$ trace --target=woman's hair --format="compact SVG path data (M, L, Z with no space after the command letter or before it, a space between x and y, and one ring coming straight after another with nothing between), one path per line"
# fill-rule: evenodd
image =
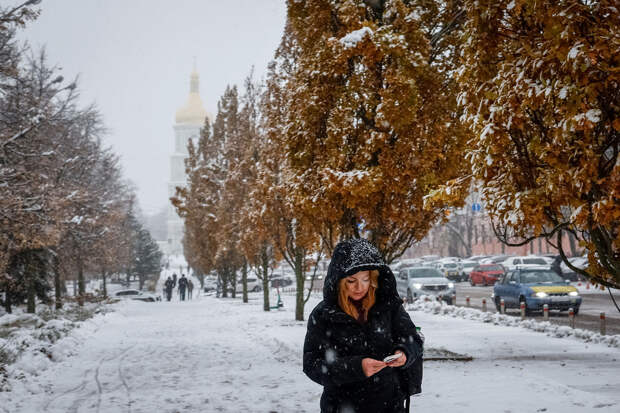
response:
M348 298L346 286L346 281L348 277L343 277L338 284L338 301L341 308L347 314L356 319L358 318L358 311ZM376 290L378 287L379 270L370 270L370 285L367 294L362 300L362 304L367 316L369 309L376 303Z

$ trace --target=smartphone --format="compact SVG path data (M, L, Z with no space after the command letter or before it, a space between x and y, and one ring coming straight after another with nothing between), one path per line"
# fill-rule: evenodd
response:
M397 353L399 354L395 354L385 357L382 362L389 363L401 357L403 353Z

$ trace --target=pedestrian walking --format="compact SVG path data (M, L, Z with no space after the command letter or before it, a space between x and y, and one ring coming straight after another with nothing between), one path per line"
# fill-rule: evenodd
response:
M185 295L188 284L187 279L183 273L178 281L179 287L180 300L183 301L185 300Z
M396 279L375 246L365 239L354 239L341 242L335 247L323 288L323 300L313 310L309 318L304 346L303 363L304 374L324 387L320 403L320 413L354 412L359 413L401 413L409 410L409 395L421 392L422 368L422 340L404 307L396 289Z
M193 295L193 291L194 285L191 279L189 279L188 282L188 299L191 300Z
M165 294L166 298L167 301L171 301L172 293L173 287L174 289L174 284L172 278L169 276L165 282L164 285Z
M177 283L177 274L175 273L173 273L173 288L175 288Z

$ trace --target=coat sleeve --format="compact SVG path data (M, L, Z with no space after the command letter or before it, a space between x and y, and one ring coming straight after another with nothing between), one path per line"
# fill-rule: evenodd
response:
M403 306L399 305L392 315L392 335L394 342L394 351L398 350L402 350L405 354L407 358L406 364L399 368L408 368L417 358L422 357L423 349L423 341L417 333L416 328L409 315L405 310Z
M339 386L344 384L362 381L366 379L365 375L362 368L362 360L365 356L353 356L339 355L333 345L329 340L325 324L321 317L314 312L309 316L307 333L305 338L303 360L303 370L306 375L315 382L324 386Z

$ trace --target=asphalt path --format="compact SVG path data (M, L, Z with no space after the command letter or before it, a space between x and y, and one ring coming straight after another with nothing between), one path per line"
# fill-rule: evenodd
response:
M575 327L600 332L600 313L604 311L606 318L606 326L607 334L620 334L620 314L614 305L607 290L603 291L597 291L593 289L587 290L583 285L578 288L582 297L582 302L579 313L575 319ZM492 312L497 312L491 297L493 290L493 286L477 286L473 287L467 282L461 282L456 284L456 291L457 297L456 304L460 306L466 306L466 297L470 296L470 306L474 308L482 309L482 298L487 298L487 311ZM549 320L552 323L562 325L570 325L570 321L568 316L568 312L550 311ZM517 309L508 309L505 314L520 317L520 311ZM527 316L541 321L544 319L541 313L534 313L533 315ZM613 291L616 301L620 306L620 291Z

